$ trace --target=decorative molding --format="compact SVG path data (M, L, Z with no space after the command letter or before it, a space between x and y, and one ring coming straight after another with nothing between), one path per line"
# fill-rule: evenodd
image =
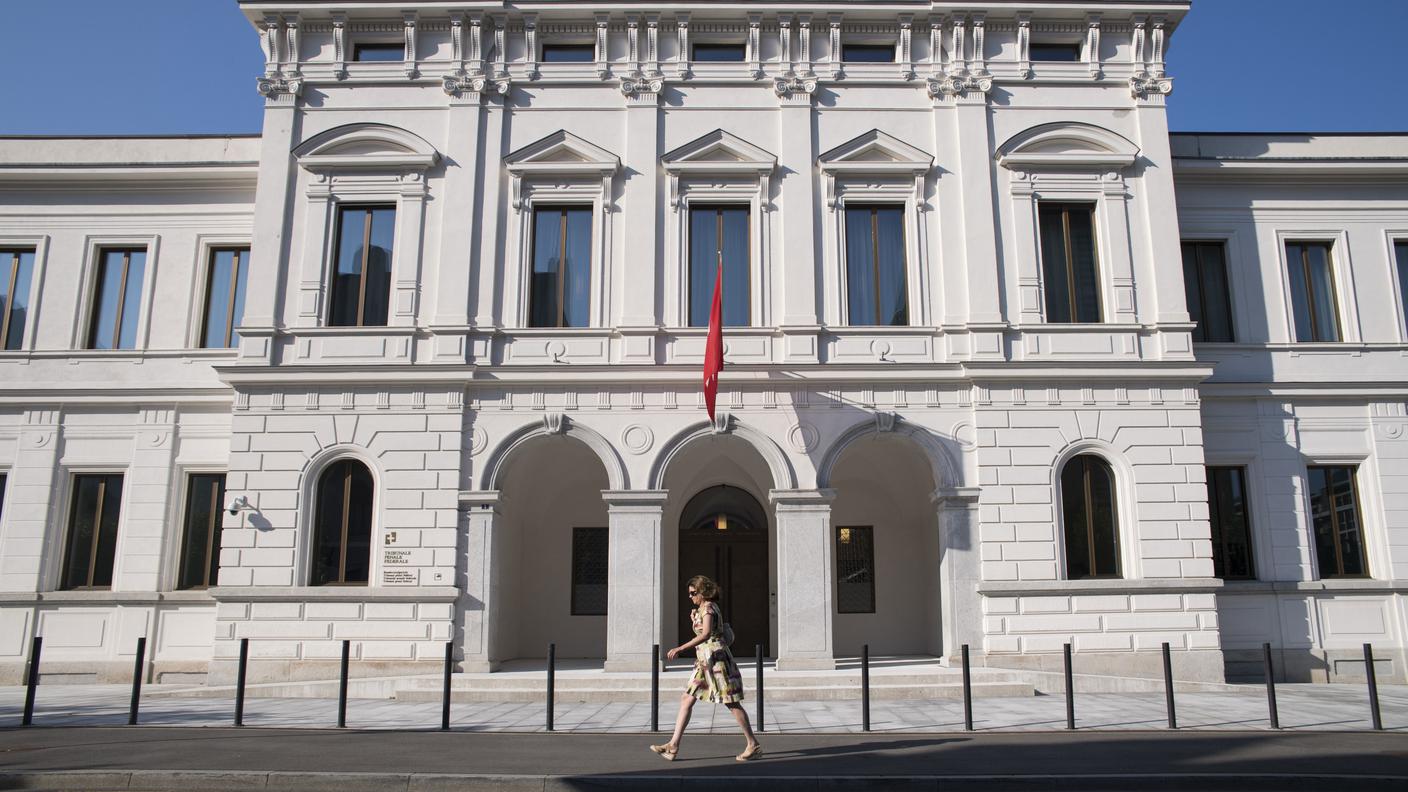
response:
M1023 172L1049 170L1059 172L1079 170L1093 170L1118 173L1133 165L1141 151L1136 145L1122 136L1107 129L1089 124L1072 122L1054 122L1033 127L1015 135L998 148L998 163L1010 170Z
M686 12L678 12L675 17L678 52L676 58L676 77L680 79L686 79L691 75L690 46L689 38L690 28L690 14Z
M565 433L569 424L569 419L562 413L552 412L554 413L545 413L542 418L543 428L546 433L550 435L561 435Z
M837 205L839 194L838 180L848 177L903 177L913 180L913 197L918 209L923 209L925 179L933 166L934 158L926 152L887 133L873 129L818 156L818 165L825 176L826 204L829 209Z
M828 15L827 23L828 27L828 69L830 78L834 80L840 77L842 73L841 48L841 34L843 18L843 14L835 13Z
M299 78L288 78L281 76L265 76L257 78L256 91L267 99L273 100L284 96L295 97L300 95L303 87L303 80Z
M878 410L873 413L873 417L875 422L875 431L878 433L889 433L894 431L898 417L896 413Z
M758 180L759 195L762 208L768 208L770 175L776 169L776 156L730 133L720 129L715 130L669 152L662 157L662 164L669 177L669 199L671 208L678 208L681 198L680 180L694 176L752 176Z
M631 454L641 455L650 450L654 442L654 435L650 428L641 424L632 424L623 430L621 436L621 442Z
M732 414L723 410L716 410L711 427L711 433L716 435L729 433L732 429Z
M537 45L537 15L533 13L523 15L523 29L525 45L525 73L528 80L536 80L540 73L539 69Z
M818 85L818 81L815 76L803 76L795 74L791 74L774 79L774 92L779 98L792 102L802 102L809 103Z
M524 181L537 177L557 179L574 176L591 178L600 182L603 207L609 211L612 180L621 167L620 158L610 152L564 130L560 130L504 156L505 167L511 175L511 205L515 210L523 208L525 197Z
M902 14L898 16L900 32L898 46L897 59L901 67L901 77L907 81L913 80L916 76L912 53L912 38L913 14Z
M751 13L748 17L747 51L746 55L750 76L756 79L763 77L763 71L761 61L761 44L760 40L761 26L761 14Z
M1155 99L1165 97L1171 94L1173 89L1173 79L1165 76L1156 77L1146 74L1134 76L1130 80L1130 90L1133 98L1143 100Z
M633 74L622 78L619 87L621 91L628 99L636 101L657 101L664 86L663 76L655 75Z
M789 428L787 436L789 446L799 453L810 453L819 445L820 434L816 427L809 423L799 422Z
M407 79L416 79L419 75L418 62L417 58L418 50L418 17L415 11L402 11L404 44L403 71Z
M1086 35L1086 59L1089 73L1093 79L1100 79L1103 75L1101 64L1100 48L1101 44L1101 15L1097 13L1087 14L1086 23L1087 28Z
M609 13L595 13L594 18L595 65L597 76L602 79L606 79L609 73L608 54L608 32L610 17Z

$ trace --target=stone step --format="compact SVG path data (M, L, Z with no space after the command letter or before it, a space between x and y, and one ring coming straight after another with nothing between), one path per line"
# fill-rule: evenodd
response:
M962 698L962 684L879 684L871 682L871 696L872 700L957 700ZM555 699L561 703L649 703L650 692L648 687L583 687L567 690L555 687ZM859 686L843 686L825 685L775 687L768 683L765 687L766 701L859 701L861 697ZM502 687L490 689L468 688L453 688L451 696L453 702L474 703L524 703L545 701L545 688L540 686L526 687ZM1032 685L1015 682L973 682L972 689L973 698L1030 697L1036 695ZM441 701L440 688L404 688L397 691L395 698L400 701L417 702ZM661 702L668 702L680 692L677 686L661 687ZM745 685L745 696L752 690Z
M765 671L765 686L770 689L803 688L844 688L859 689L862 680L859 672L804 673ZM546 690L546 674L514 674L453 675L451 682L453 691L482 691L531 689ZM649 689L648 674L597 674L573 676L556 675L555 688L560 693L575 690L618 690ZM936 672L912 673L871 673L871 686L961 686L961 671L940 670ZM972 669L973 683L1027 683L1020 672L1006 672ZM441 677L403 677L396 691L429 690L439 694L443 683ZM662 689L682 686L689 677L689 669L676 669L660 675ZM754 670L746 666L742 669L745 685L751 685L755 679Z

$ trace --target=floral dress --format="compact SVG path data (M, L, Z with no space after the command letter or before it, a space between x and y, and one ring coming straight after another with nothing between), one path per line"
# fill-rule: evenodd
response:
M713 629L706 640L695 646L696 658L693 675L685 692L699 700L714 703L736 703L743 699L741 672L729 649L722 643L721 634L723 622L717 603L707 602L691 612L691 623L696 637L704 634L705 612L711 612L713 616Z

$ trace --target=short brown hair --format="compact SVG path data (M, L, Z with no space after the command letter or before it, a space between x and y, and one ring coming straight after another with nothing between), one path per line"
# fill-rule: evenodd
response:
M717 584L709 577L702 575L696 575L688 580L687 586L695 588L696 592L706 601L716 601L720 592Z

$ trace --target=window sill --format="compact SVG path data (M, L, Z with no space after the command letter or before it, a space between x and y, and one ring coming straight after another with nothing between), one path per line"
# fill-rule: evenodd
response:
M1225 583L1220 593L1227 595L1245 595L1325 592L1330 593L1368 593L1379 594L1408 593L1408 580L1377 580L1369 578L1340 578L1309 581L1230 581Z
M453 586L397 587L354 586L234 587L227 586L208 589L210 596L220 602L317 601L391 602L400 601L431 602L454 602L459 596L460 590Z
M286 337L291 336L305 336L309 337L330 336L376 336L380 335L409 336L424 332L423 328L412 326L327 326L292 327L280 329L278 335Z
M1223 582L1215 578L1155 578L1151 579L1103 579L997 582L980 584L977 593L989 597L1010 596L1141 593L1199 593L1218 592L1223 589Z
M159 592L92 590L66 590L43 592L0 592L0 604L15 604L68 603L102 605L137 605L163 603L199 603L214 604L214 599L205 591L193 590Z

